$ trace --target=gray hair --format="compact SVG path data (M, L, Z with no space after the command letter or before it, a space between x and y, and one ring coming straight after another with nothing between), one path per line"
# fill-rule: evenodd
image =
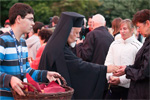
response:
M92 17L93 22L98 23L102 26L105 26L106 21L105 20L105 19L101 14L97 14Z

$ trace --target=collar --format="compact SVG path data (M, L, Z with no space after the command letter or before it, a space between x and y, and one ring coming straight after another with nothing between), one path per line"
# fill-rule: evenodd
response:
M106 29L106 27L105 26L101 26L94 29L95 30L99 30Z
M133 34L132 36L125 40L124 41L121 37L121 42L125 43L123 44L130 43L135 39L135 36Z

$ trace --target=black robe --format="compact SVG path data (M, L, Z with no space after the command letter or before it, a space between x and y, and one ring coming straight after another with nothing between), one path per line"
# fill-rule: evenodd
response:
M147 37L142 47L138 52L135 59L134 65L130 66L128 66L125 70L126 76L128 79L132 79L131 80L128 96L128 99L147 99L149 100L150 98L150 92L149 94L150 86L150 77L149 73L150 69L149 71L150 63L150 36L148 37Z
M75 90L74 94L74 98L77 99L101 99L103 94L106 78L107 67L102 65L95 64L83 61L83 60L75 56L74 54L67 45L67 42L68 36L70 33L72 27L74 27L74 23L81 21L79 19L83 16L73 13L69 13L69 14L65 12L66 13L62 13L58 24L53 34L47 44L44 50L40 61L39 68L40 69L44 70L56 71L60 73L66 80L69 86L71 86Z
M65 52L65 58L70 77L71 85L75 90L75 92L74 97L80 99L101 99L103 94L105 84L106 70L106 66L100 66L100 65L87 62L86 62L79 58L74 55L68 46L66 46L65 49L64 54Z
M98 64L103 64L104 66L105 59L107 55L110 45L113 41L114 40L113 37L104 26L100 26L102 27L99 27L88 33L84 41L82 41L84 42L77 45L76 46L76 55L81 58L85 61L86 61Z

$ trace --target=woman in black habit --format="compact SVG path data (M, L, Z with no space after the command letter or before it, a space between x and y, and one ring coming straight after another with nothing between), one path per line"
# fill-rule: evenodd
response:
M102 97L105 85L106 77L106 73L114 71L114 70L118 68L113 66L107 66L95 64L83 61L83 60L79 58L70 50L69 45L71 45L76 41L68 42L71 41L71 36L75 36L77 37L79 33L79 27L81 30L81 27L84 16L74 12L63 12L61 15L61 17L57 26L53 34L49 40L44 50L40 61L39 68L39 69L46 70L56 71L60 73L66 80L69 86L71 86L75 90L73 98L76 99L101 99ZM75 31L72 33L70 32Z

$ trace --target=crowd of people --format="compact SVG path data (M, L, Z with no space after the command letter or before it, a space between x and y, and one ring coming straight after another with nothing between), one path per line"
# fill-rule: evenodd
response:
M60 17L55 15L51 20L51 25L46 25L39 21L34 22L34 11L31 6L23 3L16 3L10 8L9 13L9 19L6 20L4 26L5 28L0 29L1 34L0 37L0 99L4 100L7 99L14 99L10 89L12 88L20 95L25 95L22 90L24 86L21 82L26 82L26 73L29 73L35 81L40 82L50 82L54 80L59 80L54 76L63 76L67 82L67 85L71 87L75 90L72 99L107 99L105 100L113 99L117 100L134 99L150 99L149 91L150 67L150 9L144 9L136 12L132 19L123 19L119 17L114 19L112 22L112 28L108 28L106 25L106 21L104 16L100 14L91 15L88 19L88 28L86 25L86 21L85 16L75 12L62 12ZM138 39L142 36L145 38L145 42Z

